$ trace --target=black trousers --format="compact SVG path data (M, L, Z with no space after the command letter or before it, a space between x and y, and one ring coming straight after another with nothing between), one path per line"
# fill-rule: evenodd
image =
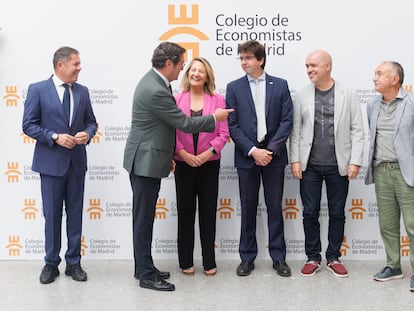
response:
M154 276L156 269L154 266L151 251L151 247L153 232L153 227L155 214L155 210L160 188L161 179L139 176L132 173L130 176L130 180L133 193L133 243L135 266L135 273L139 273L141 279L148 279Z
M178 218L178 252L179 264L181 269L188 269L194 265L193 258L195 234L194 226L198 198L198 205L200 237L202 252L202 263L205 270L216 268L215 255L216 212L217 210L218 185L220 164L220 160L216 160L207 162L200 167L192 167L181 161L176 161L175 175Z

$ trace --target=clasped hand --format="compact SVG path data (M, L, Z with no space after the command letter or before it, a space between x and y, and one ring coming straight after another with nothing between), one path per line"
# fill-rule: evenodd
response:
M56 141L57 144L65 148L70 149L74 148L75 146L80 144L84 144L88 141L89 137L89 135L85 132L79 132L74 136L73 136L69 134L59 134L58 138Z

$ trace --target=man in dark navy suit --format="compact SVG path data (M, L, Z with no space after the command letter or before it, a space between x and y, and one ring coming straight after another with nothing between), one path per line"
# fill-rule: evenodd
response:
M268 243L270 255L273 261L273 267L279 275L287 277L291 275L291 271L285 260L286 250L282 212L282 199L284 179L284 169L288 162L287 158L286 141L291 131L293 122L293 106L287 82L282 79L268 75L264 70L266 59L265 47L257 41L248 41L238 46L238 52L242 68L246 75L228 84L226 94L226 106L235 110L229 117L229 127L231 137L235 144L235 163L239 178L239 187L242 213L241 214L241 231L239 251L242 262L237 269L237 276L248 276L254 268L254 261L258 252L256 236L256 218L260 185L262 179L264 190L264 196L267 209L269 238Z
M49 79L30 85L25 103L23 121L23 132L37 141L34 152L32 170L40 173L43 212L45 219L45 263L40 276L40 283L45 284L52 283L59 274L58 266L61 261L59 254L61 247L61 229L63 202L65 202L67 237L67 250L65 254L66 267L65 274L77 281L87 281L87 275L80 265L80 258L84 188L85 175L87 168L86 145L95 134L97 126L90 100L88 89L76 82L81 68L78 50L68 47L62 47L55 52L53 60L54 74Z

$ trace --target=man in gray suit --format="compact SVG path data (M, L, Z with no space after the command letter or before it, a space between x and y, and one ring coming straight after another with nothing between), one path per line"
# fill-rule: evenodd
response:
M175 43L163 42L154 50L152 61L152 68L141 80L136 88L133 100L131 129L127 141L124 154L124 168L129 172L133 196L133 237L135 268L135 277L140 279L140 287L163 291L174 291L176 286L164 280L170 278L170 273L160 271L154 266L151 253L151 246L155 209L162 177L167 177L175 165L173 158L175 147L175 130L178 129L185 132L191 133L203 131L208 132L213 132L217 122L226 120L231 109L217 109L212 115L194 118L187 117L177 106L171 91L170 81L176 80L184 65L184 57L185 49Z
M366 184L371 184L375 182L375 188L379 217L380 230L387 256L387 266L373 276L376 281L386 281L403 278L400 261L400 218L402 213L406 231L410 242L410 260L412 271L414 271L414 96L401 87L404 79L404 72L402 67L398 62L385 61L376 68L374 78L375 90L381 94L373 99L369 104L367 109L370 135L368 166L366 176ZM410 281L410 291L414 291L414 274Z
M348 193L349 181L357 176L363 159L363 146L364 142L363 125L360 106L356 92L345 88L331 77L332 58L326 51L312 51L307 57L306 62L307 73L312 83L306 87L295 96L293 127L290 139L290 153L291 169L294 176L300 180L300 192L303 205L303 221L305 237L305 251L308 259L301 271L302 276L312 276L320 269L321 257L320 225L319 218L322 184L325 179L329 213L328 246L325 254L327 262L327 267L337 277L348 277L348 272L344 266L339 260L340 255L340 248L343 241L345 221L345 205Z

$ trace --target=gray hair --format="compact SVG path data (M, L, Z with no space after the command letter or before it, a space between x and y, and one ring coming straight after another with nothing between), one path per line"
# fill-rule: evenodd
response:
M53 62L54 69L56 69L59 61L63 61L65 62L70 60L71 59L71 55L74 54L78 55L79 53L79 51L73 48L65 46L60 48L54 53Z
M397 76L399 77L399 81L400 87L403 83L404 79L404 72L403 68L400 63L393 61L391 61L389 62L395 71Z

